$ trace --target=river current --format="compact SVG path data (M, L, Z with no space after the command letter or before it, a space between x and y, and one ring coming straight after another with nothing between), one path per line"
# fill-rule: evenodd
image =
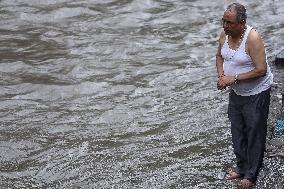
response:
M218 174L229 170L234 164L234 158L231 142L230 126L226 113L227 109L228 91L217 91L216 83L215 55L222 26L220 20L227 5L233 2L228 0L207 1L203 0L22 0L0 0L0 184L0 188L130 188L149 188L153 189L176 188L233 188L237 184L218 179ZM248 24L256 27L261 34L266 46L269 63L274 71L272 59L284 46L284 2L280 0L271 1L257 0L243 1L248 11Z

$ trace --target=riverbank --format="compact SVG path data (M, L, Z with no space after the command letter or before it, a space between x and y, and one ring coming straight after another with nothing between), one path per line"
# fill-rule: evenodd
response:
M272 87L271 94L271 98L270 111L268 123L268 137L265 157L262 169L258 178L257 184L256 184L255 188L264 189L284 189L284 135L278 136L274 136L273 130L276 124L276 120L280 118L280 117L284 115L281 111L282 101L282 95L284 92L283 77L284 65L277 66L273 63L272 68L274 76L274 83Z

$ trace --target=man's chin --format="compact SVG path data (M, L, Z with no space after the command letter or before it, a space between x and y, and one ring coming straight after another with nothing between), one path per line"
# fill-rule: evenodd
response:
M226 35L230 35L231 33L229 31L225 30L224 31Z

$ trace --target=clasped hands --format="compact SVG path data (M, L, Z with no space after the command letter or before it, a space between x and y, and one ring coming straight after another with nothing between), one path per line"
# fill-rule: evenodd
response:
M223 90L227 88L226 87L231 85L235 82L235 78L234 76L230 76L222 75L218 77L217 85L217 89L219 90Z

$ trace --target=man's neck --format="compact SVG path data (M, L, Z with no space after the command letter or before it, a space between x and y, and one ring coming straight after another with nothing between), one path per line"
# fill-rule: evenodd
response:
M231 39L234 41L238 41L242 39L245 33L246 29L246 27L245 27L240 31L242 32L240 32L234 36L231 36Z

